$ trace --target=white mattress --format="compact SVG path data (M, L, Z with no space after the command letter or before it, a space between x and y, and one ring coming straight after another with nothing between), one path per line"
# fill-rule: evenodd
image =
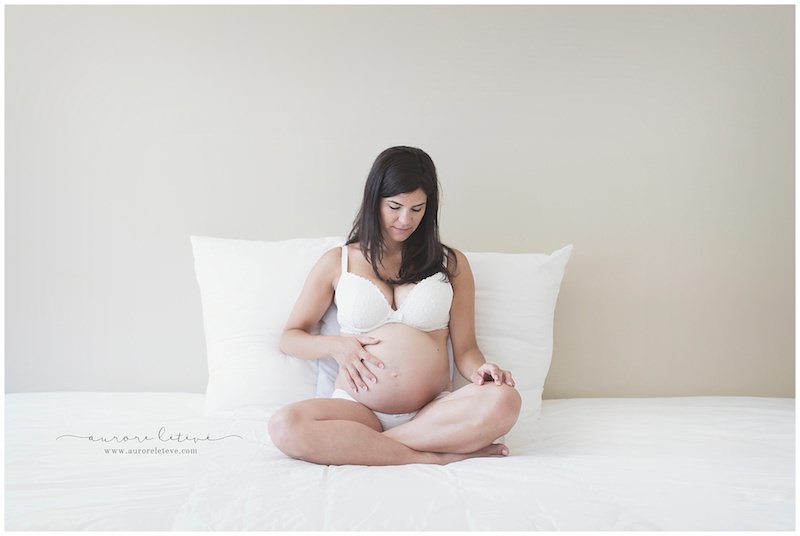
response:
M794 399L715 397L643 399L578 399L545 401L534 442L503 459L473 459L445 466L359 467L325 467L288 459L271 444L263 422L203 418L204 395L176 393L39 393L6 395L5 476L6 530L678 530L793 530L795 526ZM150 453L114 454L110 449L148 449ZM173 453L184 449L196 449L196 453ZM209 437L217 441L193 441Z

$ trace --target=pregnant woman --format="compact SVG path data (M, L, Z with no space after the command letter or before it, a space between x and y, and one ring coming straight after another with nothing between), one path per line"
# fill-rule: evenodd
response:
M476 342L474 319L474 281L467 259L461 252L440 243L438 225L438 183L434 163L423 150L407 147L393 147L380 153L367 178L362 205L345 246L325 252L312 269L290 315L281 340L281 351L304 360L332 356L340 367L331 399L311 399L289 405L276 412L268 424L273 442L288 456L320 464L392 465L412 463L447 463L477 456L507 456L507 446L493 442L508 432L518 418L521 401L510 372L486 361ZM336 302L340 336L315 335L314 329L332 302ZM472 383L452 392L447 345L449 336L457 370Z

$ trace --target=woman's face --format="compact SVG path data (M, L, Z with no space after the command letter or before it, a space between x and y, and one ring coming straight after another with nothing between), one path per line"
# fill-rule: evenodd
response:
M380 199L380 214L383 234L385 242L404 242L418 227L425 213L427 201L427 196L421 188L414 191Z

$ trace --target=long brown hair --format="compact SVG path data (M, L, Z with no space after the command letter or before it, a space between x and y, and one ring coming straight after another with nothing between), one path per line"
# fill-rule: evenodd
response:
M384 253L384 242L380 217L380 203L382 199L422 189L427 196L425 213L418 227L403 244L401 267L397 279L386 280L391 284L414 283L441 271L449 279L455 271L455 258L453 254L447 263L444 258L449 249L440 242L438 219L439 197L439 186L435 166L429 155L419 148L399 146L389 148L380 153L373 164L366 181L362 203L347 240L347 244L358 243L365 257L371 264L376 275Z

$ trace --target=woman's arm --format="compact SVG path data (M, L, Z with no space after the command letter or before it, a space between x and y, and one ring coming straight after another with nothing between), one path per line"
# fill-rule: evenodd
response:
M312 335L311 332L333 302L335 283L341 271L341 255L339 247L327 252L319 259L310 272L286 323L280 342L280 351L300 359L317 359L330 356L334 358L342 369L348 371L345 377L352 388L367 389L364 379L375 383L377 379L363 363L367 361L381 368L383 364L379 359L364 349L366 345L375 344L380 341L372 337L360 336L332 336Z
M466 256L458 250L451 250L457 259L457 270L451 281L454 293L450 316L450 335L456 367L463 377L470 381L479 385L492 380L499 385L504 383L514 386L511 372L502 369L495 364L486 362L485 358L478 346L475 331L475 290L473 274Z
M287 320L280 342L281 351L295 357L305 359L317 359L331 355L330 351L331 337L314 336L310 334L312 330L319 322L333 301L334 289L334 279L336 275L336 250L332 249L323 254L312 268L307 278L295 304Z

